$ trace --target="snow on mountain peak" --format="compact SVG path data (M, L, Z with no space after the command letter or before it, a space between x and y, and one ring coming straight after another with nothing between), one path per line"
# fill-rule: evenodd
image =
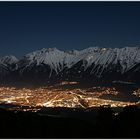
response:
M80 52L77 50L73 50L75 49L68 51L64 51L64 52L72 55L76 55Z
M72 69L76 72L80 67L84 68L84 72L85 71L89 68L90 68L89 74L92 74L98 76L96 77L100 77L104 72L109 71L114 71L119 72L122 74L128 71L140 62L140 47L135 47L115 48L107 48L95 47L91 47L89 48L78 51L78 50L65 51L61 51L55 48L43 48L43 49L32 52L24 56L24 58L19 61L18 66L21 72L27 69L35 69L37 72L37 67L40 66L44 68L45 71L45 66L49 66L50 70L50 74L49 74L51 77L53 69L57 74L58 74L64 70L67 69L67 70ZM74 66L76 66L76 70L75 68L73 69ZM78 63L82 66L77 65Z
M60 72L65 67L69 65L70 65L70 61L71 61L72 54L67 53L63 51L61 51L55 48L43 48L43 49L35 51L24 56L23 60L25 65L24 67L30 67L30 66L35 64L37 66L44 64L49 66L51 70L55 70L56 73Z
M56 48L45 48L26 54L22 59L18 60L15 56L11 55L5 56L0 58L0 72L1 76L0 78L5 76L11 74L11 72L18 76L22 76L26 78L31 74L31 76L35 77L40 78L40 75L48 80L47 78L52 79L50 78L55 78L52 76L57 76L56 80L62 78L66 79L73 78L81 78L85 77L85 79L88 74L87 78L90 77L94 79L94 78L107 77L107 75L111 74L120 77L118 76L126 75L137 70L137 74L140 70L140 47L130 47L118 48L90 47L85 49L81 50L61 51ZM111 79L115 80L116 77ZM132 73L132 75L134 74L136 73Z
M14 64L18 62L18 60L15 56L11 55L7 55L5 56L0 58L0 63L7 64Z

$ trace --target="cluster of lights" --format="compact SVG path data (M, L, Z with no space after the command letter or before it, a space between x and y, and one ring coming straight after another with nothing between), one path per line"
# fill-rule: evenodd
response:
M136 96L139 97L140 97L140 88L136 90L132 93Z
M113 86L112 88L108 87L91 87L93 88L88 88L90 89L86 90L86 94L89 93L87 94L91 94L97 97L99 97L103 95L114 95L114 96L119 94L119 93Z
M109 100L105 99L101 99L100 96L106 94L110 94L117 95L118 93L118 91L114 88L99 87L95 87L87 89L64 89L52 87L53 88L47 87L45 87L33 89L24 88L20 89L17 89L13 87L12 88L8 87L0 87L0 102L3 103L3 102L6 103L15 104L19 106L27 106L30 108L36 108L44 106L47 107L67 107L72 108L79 107L83 108L96 107L104 105L108 105L112 107L121 107L137 104L135 103L125 102ZM68 84L65 82L63 82L62 85ZM67 83L69 84L74 84L76 83Z

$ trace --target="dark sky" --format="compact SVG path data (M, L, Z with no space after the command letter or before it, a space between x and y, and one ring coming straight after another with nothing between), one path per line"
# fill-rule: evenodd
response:
M0 2L0 55L11 54L21 57L25 54L41 48L55 47L61 50L81 49L94 46L105 47L114 47L135 46L140 45L140 2L82 2L19 2Z

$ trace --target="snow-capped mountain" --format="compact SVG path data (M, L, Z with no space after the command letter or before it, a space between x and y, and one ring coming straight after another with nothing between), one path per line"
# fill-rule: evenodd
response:
M50 77L51 75L51 71L54 70L57 74L62 70L63 70L66 64L66 66L70 65L69 62L70 64L72 57L73 59L73 54L68 53L64 53L64 52L59 50L55 48L50 48L46 49L44 48L41 50L30 53L26 55L25 56L20 62L19 60L19 68L21 68L20 72L22 73L23 72L30 68L44 65L49 66L50 70Z
M61 51L55 48L44 48L40 50L35 51L26 55L21 59L17 61L17 58L13 56L6 56L2 58L0 58L0 71L1 75L6 72L10 70L11 74L16 73L16 76L19 77L30 80L30 79L34 80L45 79L45 81L49 81L53 79L54 81L66 79L64 80L78 80L80 81L89 79L88 80L93 81L97 79L115 80L119 80L123 79L131 81L131 79L136 82L140 82L139 77L138 79L140 72L140 47L136 47L114 48L105 48L93 47L79 51L75 50L69 51Z
M18 62L18 60L15 56L11 55L7 55L5 56L0 58L0 63L7 64L5 65L10 65Z
M18 60L15 56L11 55L7 56L9 55L2 57L0 59L0 78L2 78L3 76L3 78L9 74L11 73L11 70L12 72L15 68L16 64L18 61Z

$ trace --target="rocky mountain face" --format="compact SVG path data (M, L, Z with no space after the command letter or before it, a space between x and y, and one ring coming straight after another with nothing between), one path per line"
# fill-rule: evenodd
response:
M140 47L136 47L114 48L104 48L92 47L94 48L89 48L79 51L75 50L69 51L61 51L55 48L44 48L40 50L35 51L26 55L20 60L13 56L7 56L0 58L0 73L1 83L4 81L18 82L22 81L29 82L34 82L41 83L39 82L47 83L51 81L55 81L56 82L60 80L74 80L82 82L102 82L108 81L109 82L120 80L130 82L140 83L140 78L139 80L140 72Z
M9 76L7 75L11 74L11 72L15 70L17 66L18 59L14 56L12 55L8 55L10 56L5 56L0 58L0 79L3 80L7 77L5 76Z

